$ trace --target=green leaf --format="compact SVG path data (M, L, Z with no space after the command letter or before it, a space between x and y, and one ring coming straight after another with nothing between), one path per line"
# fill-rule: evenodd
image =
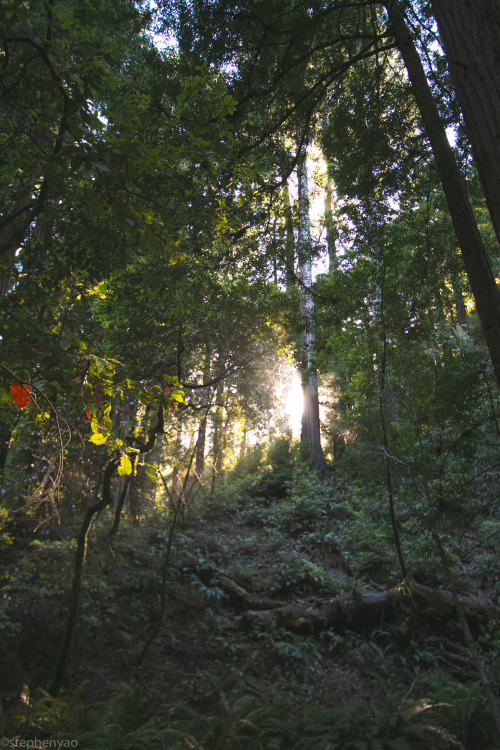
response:
M95 432L88 441L96 445L101 445L107 442L108 438L108 436L102 433L99 433Z
M150 465L144 465L144 468L145 472L149 478L153 483L155 486L159 486L156 477L156 468Z
M71 10L62 10L64 11L60 11L56 12L56 16L60 22L72 22L74 17L73 16L73 11Z
M178 402L183 403L184 403L184 392L180 391L175 391L171 393L171 399Z
M119 467L118 468L118 474L121 476L130 475L132 471L132 464L130 460L127 455L122 455Z

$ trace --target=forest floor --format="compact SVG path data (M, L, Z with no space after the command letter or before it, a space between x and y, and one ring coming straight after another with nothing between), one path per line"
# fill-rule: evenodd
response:
M495 750L494 727L470 656L454 614L440 602L415 613L405 588L394 586L393 553L378 564L369 557L366 540L352 535L353 515L340 495L321 517L306 504L299 510L285 499L247 498L213 503L190 512L178 525L167 579L164 624L146 653L142 653L159 617L162 567L170 528L156 519L145 519L139 526L123 521L119 534L111 540L98 528L89 547L78 627L63 693L55 700L33 686L28 697L22 674L34 685L49 686L64 624L64 604L70 580L74 544L64 537L28 545L17 558L10 579L30 580L31 598L10 591L13 601L9 616L20 623L3 645L10 661L4 669L4 735L20 740L35 737L78 741L78 747L107 750L157 747L172 750L348 750L378 748ZM323 616L332 601L340 602L333 621ZM371 597L378 602L392 590L395 598L371 610ZM491 647L487 657L494 674L496 653ZM365 561L363 568L355 563L357 554Z

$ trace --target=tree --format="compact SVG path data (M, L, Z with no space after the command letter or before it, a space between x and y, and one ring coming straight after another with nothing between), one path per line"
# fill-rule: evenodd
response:
M323 469L325 464L321 443L319 412L318 385L315 358L315 339L314 302L312 294L312 251L307 164L307 142L302 132L299 139L298 182L298 219L299 223L297 247L300 306L301 339L299 368L301 373L303 397L301 440L305 447L313 466L319 470Z
M425 131L431 145L440 177L467 274L474 297L477 309L497 380L500 385L500 292L469 201L465 183L446 135L446 131L433 96L419 56L410 33L406 25L404 15L397 0L387 0L386 5L391 30L394 36L408 72L416 101L419 107Z
M20 246L30 242L33 255L44 255L44 243L51 237L53 221L72 203L73 188L95 168L96 153L89 153L100 139L104 124L99 116L103 101L119 80L122 67L129 56L141 46L141 31L148 22L131 3L101 5L90 1L75 4L70 1L55 5L36 1L28 4L4 3L0 12L0 29L2 44L2 78L0 92L0 105L2 117L2 150L0 206L3 214L0 226L0 254L2 258L3 295L15 281L14 256ZM112 25L115 33L108 32Z
M432 0L432 9L438 24L440 36L465 122L465 126L473 149L476 164L497 239L500 244L500 83L498 73L499 58L498 41L500 37L500 7L497 0Z
M332 203L333 191L332 182L329 176L327 174L325 190L325 203L324 220L326 231L326 239L329 263L329 270L331 271L335 269L338 262L335 242L337 238L337 230L335 225L334 212L332 209Z

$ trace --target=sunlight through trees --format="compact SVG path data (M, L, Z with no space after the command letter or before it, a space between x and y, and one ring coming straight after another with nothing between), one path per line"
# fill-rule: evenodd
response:
M3 0L0 10L0 550L1 723L8 743L74 740L83 748L167 747L171 750L418 748L490 750L500 741L499 670L500 327L498 5L495 0L310 0L158 0L153 3L128 0Z

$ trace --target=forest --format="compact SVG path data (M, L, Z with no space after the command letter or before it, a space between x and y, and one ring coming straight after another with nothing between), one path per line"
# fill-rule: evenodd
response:
M499 750L500 730L500 4L489 0L1 0L0 22L0 746L94 750Z

